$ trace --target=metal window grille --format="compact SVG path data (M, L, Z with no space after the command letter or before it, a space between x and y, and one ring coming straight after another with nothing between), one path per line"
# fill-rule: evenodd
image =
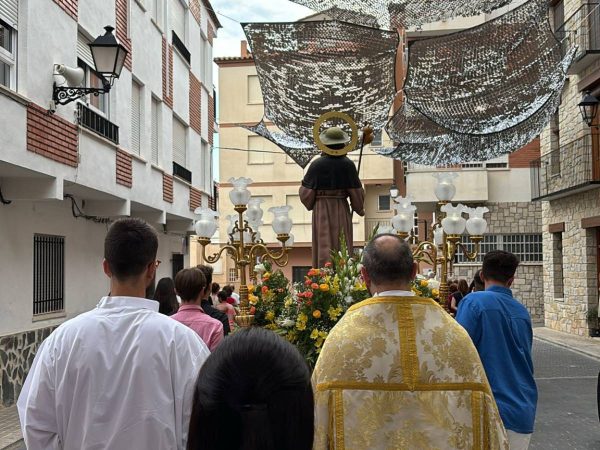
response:
M490 169L491 168L506 168L508 167L508 163L506 162L495 162L493 163L486 163L486 168Z
M292 282L295 283L304 282L305 278L306 277L308 272L311 268L310 266L293 266L292 269Z
M238 280L237 275L237 269L235 268L230 268L228 272L228 282L232 283L237 281Z
M33 314L36 315L60 311L64 311L64 279L65 275L64 260L64 237L38 234L34 234L34 241L33 264Z
M81 103L78 103L77 107L78 109L78 123L83 127L89 129L99 135L117 144L119 143L119 127Z
M513 235L484 235L483 241L481 242L479 254L475 261L469 261L460 249L457 252L455 259L455 264L481 263L486 253L492 250L502 250L510 252L514 254L519 258L521 262L543 262L542 241L542 234L515 234ZM473 251L474 245L465 236L464 242L468 251Z

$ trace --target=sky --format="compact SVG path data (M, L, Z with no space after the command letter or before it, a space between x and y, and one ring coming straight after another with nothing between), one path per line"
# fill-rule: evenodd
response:
M223 26L218 32L218 38L214 42L213 55L217 57L226 56L240 56L240 41L245 39L241 26L239 22L292 22L313 13L312 10L287 0L210 0L211 4Z

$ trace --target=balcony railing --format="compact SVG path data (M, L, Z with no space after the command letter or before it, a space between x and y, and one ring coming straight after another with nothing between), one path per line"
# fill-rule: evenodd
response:
M530 164L531 171L532 195L533 200L550 200L562 197L593 188L600 184L600 171L598 153L598 146L593 145L593 136L588 134L557 149L541 156Z
M78 103L78 124L111 141L116 144L119 144L119 127L101 115L97 113L82 103Z
M578 46L578 48L575 60L568 73L577 73L583 68L600 56L600 5L597 1L596 3L585 3L574 13L555 31L556 36L562 43L563 53L573 46ZM591 54L596 54L595 58L585 58Z
M391 219L365 219L365 241L367 241L371 236L376 226L383 227L391 227Z

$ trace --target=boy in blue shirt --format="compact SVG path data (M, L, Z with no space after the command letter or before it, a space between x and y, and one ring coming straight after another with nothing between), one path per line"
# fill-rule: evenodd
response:
M481 276L485 284L485 291L471 293L460 303L456 319L468 332L479 353L509 439L511 450L528 448L534 425L537 401L537 389L533 374L534 370L531 356L532 346L532 328L530 316L525 307L513 297L510 289L519 261L514 254L496 249L487 253L484 257Z

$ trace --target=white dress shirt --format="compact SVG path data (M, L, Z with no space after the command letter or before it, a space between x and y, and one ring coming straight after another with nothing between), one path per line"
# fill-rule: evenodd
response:
M126 450L146 450L185 449L195 381L199 370L209 354L208 348L195 332L184 325L158 312L158 302L134 297L103 297L95 309L64 323L43 342L39 349L18 400L18 407L22 430L28 450L95 450L103 449Z
M377 293L374 294L373 297L382 297L399 296L403 297L408 296L413 296L416 294L415 293L411 291L395 290L390 290L388 291L384 291Z

